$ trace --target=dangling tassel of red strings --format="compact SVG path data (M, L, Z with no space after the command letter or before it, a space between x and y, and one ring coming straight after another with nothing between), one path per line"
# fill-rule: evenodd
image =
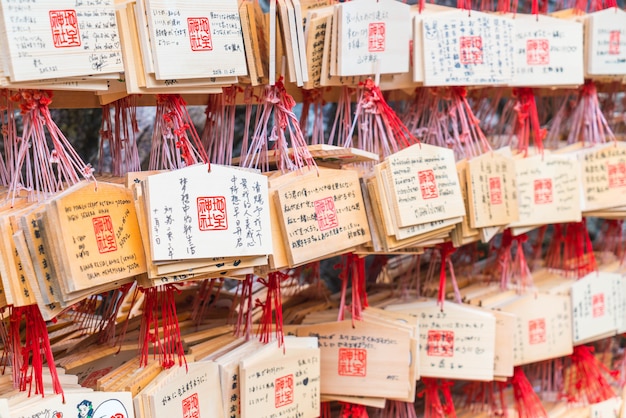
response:
M209 159L189 114L186 107L186 103L180 95L174 94L162 94L157 96L157 111L152 139L150 155L149 170L167 170L183 168L200 162L208 164Z
M506 229L502 235L501 244L498 250L497 260L498 264L498 270L500 274L500 286L504 291L513 287L519 292L524 292L527 288L532 287L532 277L526 259L524 252L523 243L527 241L527 235L523 234L516 236L512 235L510 229ZM512 255L515 249L515 256Z
M307 167L311 168L317 166L308 148L298 120L293 111L296 101L287 93L282 77L272 86L267 86L262 101L260 117L255 129L250 146L242 162L242 167L258 168L269 172L268 141L274 143L272 148L273 154L276 158L278 168L282 171L292 171Z
M424 418L456 418L456 414L454 405L451 394L450 387L454 384L450 381L441 380L432 378L422 378L422 381L426 388L417 396L425 396L425 406Z
M325 140L324 129L324 113L323 113L325 102L323 95L326 89L322 88L318 88L310 90L302 90L302 111L300 119L300 128L303 133L309 132L310 114L312 110L313 115L311 135L307 143L312 145L323 144Z
M353 115L352 108L352 97L355 91L353 88L347 86L343 86L337 101L337 108L333 125L328 140L328 144L343 147L349 147L352 139L351 132Z
M545 410L541 401L535 392L531 384L520 366L514 368L514 374L511 380L514 396L516 409L518 413L519 418L547 418L548 414Z
M558 224L554 226L553 236L546 254L546 266L551 269L562 272L569 276L580 278L597 269L597 265L590 237L587 229L585 217L581 222L562 225Z
M369 418L366 407L363 405L344 402L340 402L341 408L339 418Z
M475 413L487 412L489 416L507 416L507 404L504 392L506 385L504 382L470 382L464 386L463 390L466 396L465 401L465 408Z
M566 271L575 274L575 277L581 278L587 274L597 270L597 265L594 252L593 251L592 244L587 227L585 217L581 222L567 224L567 230L566 245L565 249Z
M526 157L528 154L528 150L532 137L533 142L539 153L543 153L543 140L546 134L546 130L541 128L534 94L532 89L528 88L517 88L512 91L517 100L514 108L517 116L516 121L516 135L518 139L518 151Z
M13 200L23 189L27 191L31 200L41 201L71 185L76 183L82 179L93 179L93 169L89 164L85 164L53 120L48 107L52 100L52 93L48 91L34 90L22 90L10 97L12 102L19 104L23 121L22 135L17 146L17 152L10 161L9 171L11 176L9 189ZM46 129L53 148L49 149Z
M252 274L248 274L245 279L238 284L236 295L235 299L239 299L239 303L233 303L233 308L237 305L237 319L234 334L239 337L245 337L246 341L250 340L252 328L252 311L254 307L252 297L254 280L254 276Z
M187 364L182 343L175 302L175 294L180 291L173 283L159 286L144 289L144 306L140 334L141 345L140 350L140 363L142 367L148 364L150 353L150 345L153 349L153 359L158 357L160 365L164 368L170 368L175 365L177 359L179 366Z
M361 320L361 311L368 306L367 295L366 290L365 259L353 253L350 253L342 256L342 263L335 268L342 268L339 277L342 281L341 297L338 315L338 322L345 319L346 302L348 282L350 282L352 288L351 293L352 300L350 305L351 317L352 323L356 320Z
M10 316L10 336L13 353L13 366L14 384L18 384L19 391L28 392L29 396L33 394L44 396L43 366L44 360L48 366L52 382L52 389L54 393L64 395L57 372L46 325L36 304L22 307L13 307ZM24 346L21 345L20 334L22 319L24 319L26 332Z
M564 392L564 396L569 403L584 404L592 404L601 402L616 396L612 387L605 378L606 374L617 380L619 371L609 371L594 355L594 347L582 345L574 347L574 353L570 356L571 364L566 373Z
M386 399L385 407L382 412L382 418L417 418L417 413L416 413L414 404L410 402L403 402Z
M320 418L332 418L331 407L331 406L330 402L321 402L320 405Z
M194 301L191 312L191 319L197 324L201 323L208 309L215 304L215 302L219 299L220 293L224 283L224 278L214 279L208 279L202 280Z
M13 175L9 171L9 165L6 161L13 161L16 153L14 150L17 144L16 126L15 119L15 114L13 104L9 97L9 91L2 89L0 92L0 130L4 146L4 154L0 155L0 185L4 186L8 186Z
M139 131L136 114L136 95L131 95L102 107L102 120L100 132L100 143L98 161L98 171L101 173L105 171L104 167L110 164L111 168L109 171L115 176L121 176L129 172L141 171L141 162L139 157L136 139L136 135Z
M351 129L345 146L358 148L385 157L411 145L418 143L415 137L404 124L394 110L388 105L380 89L370 78L363 82L359 83L360 93ZM355 130L357 134L357 143L353 145L351 141Z
M290 277L283 272L277 271L269 273L267 279L261 278L257 280L267 288L267 294L265 302L261 302L260 300L256 299L256 305L262 307L262 313L258 335L260 341L265 344L269 343L272 339L272 323L275 322L275 327L274 336L276 339L279 347L283 347L284 341L281 289L281 283Z
M446 267L449 270L455 296L455 301L458 303L463 303L454 272L454 269L452 261L450 257L456 250L451 242L446 242L437 246L440 254L440 273L439 278L438 301L440 308L443 309L445 299L446 285Z
M115 339L116 321L123 302L132 287L133 283L126 283L118 289L89 297L78 303L73 310L74 313L73 320L77 324L91 334L98 334L98 344L112 343Z
M235 128L236 100L238 94L244 90L237 86L224 87L221 94L209 95L209 99L205 111L206 118L204 128L201 135L202 146L206 149L211 162L223 165L229 165L232 163Z

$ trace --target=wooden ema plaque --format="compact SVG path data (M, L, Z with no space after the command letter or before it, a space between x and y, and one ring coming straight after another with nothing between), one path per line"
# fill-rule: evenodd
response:
M114 4L114 0L103 0L96 2L78 2L71 0L60 0L53 3L37 0L24 3L18 0L9 0L1 4L2 14L2 44L5 64L12 82L29 81L65 77L95 75L118 73L123 71L120 40L117 28Z
M370 234L357 171L351 170L319 169L319 172L311 171L295 178L294 182L276 188L274 199L279 208L278 213L287 249L290 265L296 265L328 255L347 250L370 241Z
M424 301L412 303L388 305L385 309L393 311L405 312L418 317L420 321L420 344L419 352L421 376L441 378L488 381L493 380L494 374L494 360L496 332L496 320L493 314L477 308L446 302L443 311L436 301Z
M331 75L350 76L401 73L409 72L409 59L408 48L411 35L411 17L410 6L393 0L361 0L355 3L351 2L337 4L335 16L337 24L337 73Z
M422 26L424 65L424 85L428 86L488 85L505 85L511 81L513 73L513 24L510 20L494 14L489 14L473 11L456 10L426 15L422 19Z
M572 335L574 345L577 345L611 336L616 334L619 323L623 319L618 317L616 295L615 293L616 283L621 280L621 275L612 273L600 272L593 272L573 283L570 290L572 309L573 328Z
M481 228L508 224L519 220L515 176L515 166L513 160L495 152L490 152L471 159L467 163L467 180L470 224L472 228Z
M321 383L320 374L321 359L317 339L310 338L285 337L285 345L284 349L277 346L276 342L272 342L240 362L241 404L241 418L270 418L278 416L289 418L318 418L320 409L320 387Z
M583 25L579 22L546 16L526 15L517 13L512 18L514 29L514 69L513 78L509 85L526 87L537 86L577 86L583 84L584 80L583 61Z
M297 336L314 336L318 337L321 354L321 394L380 397L395 399L406 399L411 392L416 380L411 369L411 341L411 332L405 329L371 322L367 320L355 321L334 322L298 327Z
M7 417L21 418L34 417L71 417L76 416L80 410L90 411L92 417L134 418L133 401L129 392L101 392L91 391L81 388L65 391L64 395L47 394L43 397L38 397L37 402L33 402L32 398L27 398L22 402L13 405L9 404Z
M425 57L423 51L423 46L424 42L422 26L423 20L425 16L441 12L447 12L456 10L450 7L438 5L431 3L425 3L422 12L419 11L419 6L412 8L413 31L412 50L412 57L413 61L412 66L412 80L416 83L424 83L424 61Z
M68 292L79 291L146 273L146 267L142 242L131 192L123 186L101 182L97 184L88 182L82 182L55 197L48 203L44 219L44 235L56 237L56 241L62 245L58 249L58 258L55 262L57 277L65 277ZM53 254L48 246L48 253Z
M584 17L586 38L584 44L586 48L586 64L585 68L587 76L601 76L622 75L626 74L626 12L616 7L614 7L588 14Z
M455 168L454 155L452 150L425 144L415 144L388 157L386 161L389 168L388 175L390 186L389 190L390 194L389 200L394 210L397 221L398 227L407 227L428 222L464 216L465 210Z
M570 156L552 155L544 152L544 155L536 155L531 157L515 159L515 166L519 219L509 224L512 228L571 222L580 222L582 217L580 203L580 164L576 159Z
M241 25L238 10L238 2L234 0L215 0L210 3L202 3L180 0L173 1L145 0L152 56L154 61L154 68L157 80L200 78L210 76L217 77L247 75L247 69ZM186 65L179 65L182 61Z
M502 311L511 313L517 316L513 341L513 348L514 362L516 366L569 355L573 352L572 335L571 303L569 296L538 293L538 294L524 296L499 307Z
M626 205L626 145L621 142L612 142L606 144L585 148L576 152L581 163L582 193L581 205L583 212L622 206Z
M188 363L186 367L180 367L176 366L161 373L137 395L135 403L139 405L146 417L166 416L173 418L185 418L191 416L204 416L221 418L225 415L221 405L222 391L219 382L219 367L216 363L208 361Z
M237 168L212 164L210 171L204 163L169 172L150 176L145 181L146 208L148 219L152 260L169 262L177 260L209 259L214 257L259 256L270 254L272 250L270 227L267 178L261 174Z

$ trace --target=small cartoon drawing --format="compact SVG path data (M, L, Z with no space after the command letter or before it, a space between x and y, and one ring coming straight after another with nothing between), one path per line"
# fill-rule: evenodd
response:
M128 418L128 413L122 402L116 399L110 399L105 401L98 406L93 414L93 418Z
M94 411L93 406L91 401L87 400L82 400L77 406L78 414L78 418L93 418L94 414Z

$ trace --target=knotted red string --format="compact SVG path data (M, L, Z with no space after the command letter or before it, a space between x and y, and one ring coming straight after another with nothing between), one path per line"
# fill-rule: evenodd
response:
M513 376L511 379L511 383L513 390L516 408L519 418L536 418L549 417L541 401L535 392L531 384L521 368L522 367L515 367Z
M29 396L33 394L44 396L43 365L45 361L48 366L52 381L52 388L55 394L64 395L57 372L49 339L47 327L37 305L30 305L19 307L12 307L10 314L10 321L9 336L13 353L13 371L14 383L21 392L28 392ZM20 331L22 320L25 320L25 336L24 345L21 344Z
M417 418L417 414L415 409L415 405L411 402L407 402L397 401L386 399L385 407L382 412L382 418Z
M258 332L259 339L262 343L266 344L271 341L272 329L272 323L275 322L275 328L274 335L280 348L284 345L283 319L281 291L281 283L289 278L288 274L278 271L269 273L267 279L261 278L257 280L267 288L267 293L265 302L261 302L260 300L256 299L256 305L262 307L262 314L260 322L260 326Z
M546 266L569 276L580 278L597 269L597 265L591 242L587 228L585 217L580 223L570 223L563 226L559 224L555 225L553 235L546 256Z
M356 320L361 320L361 315L362 309L368 307L366 288L365 259L355 254L351 253L342 256L342 263L335 267L342 268L339 277L342 281L341 297L338 315L338 321L344 320L345 316L346 302L348 282L351 282L351 294L352 300L350 306L352 323Z
M360 93L352 126L344 146L358 148L385 157L411 145L418 143L417 139L401 120L396 113L387 103L380 89L370 78L363 82L359 83ZM357 141L355 145L351 143L355 129Z
M425 396L425 406L424 418L456 418L456 413L450 390L450 387L454 384L450 381L442 380L431 378L421 378L426 388L417 395L420 397Z
M506 416L507 406L504 390L507 384L503 382L469 382L462 388L465 395L465 400L464 407L474 412L487 412L491 416Z
M214 279L206 279L202 281L195 297L191 312L191 317L197 325L202 321L208 308L214 305L214 304L218 299L224 282L224 278Z
M516 133L518 140L518 151L527 156L531 138L539 152L543 152L543 140L547 132L545 129L541 129L539 119L535 97L532 89L528 88L518 88L513 90L513 94L516 96L517 102L515 106L515 110L517 115L516 124Z
M321 402L320 405L320 418L332 418L330 402Z
M565 379L564 396L568 402L573 403L592 404L601 402L616 396L612 387L605 378L605 375L609 375L614 379L618 378L619 371L609 371L594 355L594 347L582 345L574 347L574 353L570 356L571 364Z
M176 309L175 294L180 291L174 284L167 284L160 286L143 289L144 295L144 306L140 332L140 363L142 367L148 364L151 346L153 350L153 359L158 357L160 365L164 368L169 368L175 365L177 359L179 366L187 366Z
M586 145L600 144L616 140L615 136L604 115L599 102L597 90L595 84L592 80L586 80L583 86L580 87L577 102L569 120L564 120L563 115L569 111L570 104L569 101L564 101L563 105L555 117L555 122L559 119L560 123L553 123L549 133L552 142L557 142L561 135L561 125L565 124L568 126L567 143L570 144L580 142Z
M254 280L254 276L252 274L248 274L244 280L239 282L235 296L235 299L240 299L238 304L232 303L233 309L236 305L238 307L236 324L234 334L239 337L244 337L247 342L250 339L252 327L252 311L254 307L252 297Z
M302 89L302 111L300 119L300 128L304 133L309 131L310 114L312 110L313 115L311 135L307 143L312 145L324 143L325 138L324 131L324 107L326 103L324 99L324 93L329 88L315 88L317 89L306 90Z
M153 134L150 155L149 170L177 169L199 163L209 164L209 158L187 110L185 100L179 94L159 94L157 98L157 112Z
M353 88L346 86L342 86L340 94L337 103L337 109L335 115L335 117L328 140L328 144L343 147L349 147L352 140L351 129L353 125L352 98L355 91Z
M312 168L317 166L308 148L297 118L293 111L296 101L287 93L282 76L274 85L266 87L263 106L260 111L261 115L254 132L251 145L241 166L258 168L269 171L268 148L268 141L274 143L272 149L276 159L278 168L282 171L294 171L306 167ZM271 132L269 131L270 121L273 115L273 126ZM289 149L291 144L291 154Z
M456 250L451 242L446 242L437 246L440 254L440 273L439 278L438 303L442 310L445 299L446 283L446 266L449 270L451 279L455 295L455 301L462 304L462 300L454 272L454 268L450 257Z
M344 402L340 402L341 408L339 418L369 418L366 407L363 405Z
M11 101L20 105L23 122L22 137L18 139L17 152L13 156L12 160L8 161L11 178L9 188L12 199L23 190L27 191L30 199L40 201L62 190L68 186L76 183L82 179L93 179L93 169L90 164L86 165L53 120L48 106L52 101L52 92L40 90L23 90L11 96ZM52 150L48 145L48 136L52 145Z
M217 164L228 165L232 163L233 149L235 130L236 100L238 93L243 92L242 88L238 86L223 87L221 94L209 95L208 101L205 111L206 118L204 127L201 136L201 141L208 154L211 161Z
M104 172L105 165L110 165L110 172L115 176L122 176L128 172L141 171L141 163L137 148L136 135L139 131L136 114L136 95L130 95L102 107L102 121L100 131L100 143L98 161L98 168L99 172ZM110 162L106 161L110 158Z

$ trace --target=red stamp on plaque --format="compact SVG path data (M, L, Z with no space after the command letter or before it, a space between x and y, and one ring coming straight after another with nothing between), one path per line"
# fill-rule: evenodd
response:
M385 52L385 42L386 38L385 33L385 22L376 22L374 23L369 23L368 28L368 52Z
M452 331L429 330L427 336L427 356L448 357L452 357L454 353L454 332Z
M439 197L436 181L433 170L424 170L418 172L418 180L420 185L420 189L422 197L425 200Z
M620 53L620 43L621 31L619 30L614 30L609 32L609 49L608 54L613 55L619 55Z
M531 345L534 344L544 343L546 340L546 326L544 317L539 319L530 320L528 324L529 330L528 328L529 336L529 342Z
M460 63L463 65L468 65L483 64L483 44L481 36L460 36Z
M608 174L609 188L617 188L626 186L626 162L619 162L616 164L611 164L607 163L607 170Z
M291 404L294 400L294 383L293 374L290 374L275 380L275 407L277 408Z
M74 47L81 46L81 41L78 24L76 11L71 9L67 9L65 10L49 10L49 16L50 24L52 32L53 44L56 48Z
M526 43L526 47L527 65L548 65L550 61L549 58L549 43L548 39L528 39Z
M333 197L326 197L328 198L321 199L314 202L315 212L319 230L324 231L338 226L338 222L337 215L334 203Z
M98 249L101 254L116 251L117 247L111 218L108 214L104 216L96 217L92 218L92 222Z
M489 180L489 189L490 201L492 205L502 204L503 198L502 186L500 177L490 177Z
M224 230L228 229L226 206L226 199L222 196L211 196L207 197L198 197L197 200L198 222L200 231Z
M182 400L183 418L200 418L200 412L198 395L199 394L195 393L190 396Z
M548 178L544 179L540 179L534 180L534 204L547 204L553 202L553 193L552 180Z
M605 302L604 293L597 293L599 294L594 294L592 297L592 314L593 318L596 318L604 316L605 312Z
M365 377L367 369L367 353L366 349L354 348L339 348L338 370L338 374L342 376Z
M190 44L192 51L213 51L213 46L209 21L207 17L191 17L187 19L188 27Z

